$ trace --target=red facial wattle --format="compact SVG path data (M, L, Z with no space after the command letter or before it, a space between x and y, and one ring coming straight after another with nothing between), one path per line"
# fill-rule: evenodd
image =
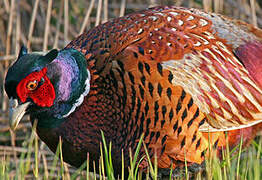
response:
M47 70L46 66L45 68L38 72L33 72L23 79L18 85L16 89L17 93L18 96L23 103L28 99L26 98L31 98L35 104L41 107L48 107L52 106L55 98L55 91L53 86L46 74ZM30 89L28 85L32 82L37 82L38 86L34 89Z

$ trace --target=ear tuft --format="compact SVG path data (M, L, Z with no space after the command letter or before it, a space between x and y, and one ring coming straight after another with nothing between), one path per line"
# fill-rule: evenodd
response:
M19 52L18 59L22 57L23 56L28 53L27 49L23 44Z
M58 50L56 49L52 49L54 50L49 51L43 58L50 63L51 62L56 58L58 54Z

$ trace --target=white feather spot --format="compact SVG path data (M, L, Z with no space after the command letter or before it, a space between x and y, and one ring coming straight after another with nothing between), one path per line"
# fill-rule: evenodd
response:
M226 50L227 49L223 43L219 41L217 41L216 44L220 46L219 47L223 49L224 50Z
M209 41L205 40L204 43L204 45L208 45L209 43Z
M154 13L161 16L164 16L164 14L159 12L158 13Z
M178 20L178 25L181 26L185 23L181 20Z
M208 23L206 20L202 19L200 19L199 22L201 26L206 26Z
M205 43L202 44L207 45L209 44L209 41L203 37L196 34L193 34L194 36L200 39Z
M167 18L168 23L169 22L173 19L169 16Z
M159 31L159 28L156 28L153 30L158 31Z
M186 19L189 21L193 20L195 18L191 15Z
M207 35L205 36L209 39L215 39L213 35L210 33L206 31L201 34Z
M193 29L197 27L198 26L194 24L194 25L189 28L192 29Z
M155 41L150 42L153 44L155 44Z
M201 46L201 43L198 41L193 45L198 47Z
M172 46L172 44L168 42L167 44L168 46Z
M185 38L189 39L190 37L188 35L184 35Z
M142 30L144 29L140 28L137 33L140 34L144 31Z
M173 27L173 28L170 29L173 31L177 31L177 29Z
M156 21L158 18L155 16L150 16L150 18L154 21Z
M170 12L168 13L174 16L177 16L179 14L176 12Z
M152 32L151 33L150 31L149 36L152 36Z
M161 40L164 38L161 36L157 37Z

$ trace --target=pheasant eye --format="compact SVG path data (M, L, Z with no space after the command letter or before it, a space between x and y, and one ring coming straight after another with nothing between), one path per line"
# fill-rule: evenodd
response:
M31 90L35 90L36 89L38 85L38 81L36 80L32 81L30 81L27 85L27 89L33 91Z

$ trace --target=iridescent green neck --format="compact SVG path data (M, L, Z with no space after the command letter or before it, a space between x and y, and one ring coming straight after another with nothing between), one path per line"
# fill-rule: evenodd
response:
M33 107L30 113L31 116L38 119L38 127L52 128L57 126L61 123L77 109L77 107L81 105L85 97L88 93L90 88L90 74L87 68L86 59L84 55L78 51L74 49L65 49L60 51L57 57L51 63L47 65L47 75L50 79L55 88L56 96L54 103L54 105L49 108L43 108Z

